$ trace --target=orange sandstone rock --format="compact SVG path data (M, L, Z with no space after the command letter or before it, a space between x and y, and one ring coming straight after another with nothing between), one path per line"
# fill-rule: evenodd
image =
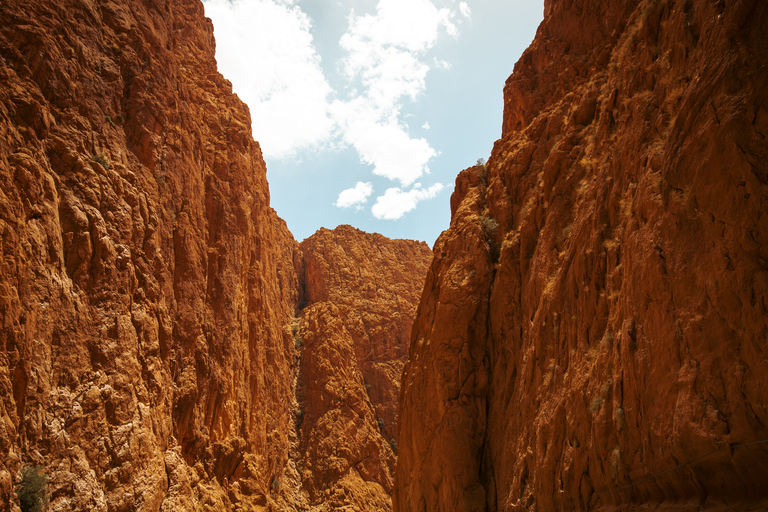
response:
M547 0L544 21L506 84L503 132L485 168L473 167L459 174L451 201L452 225L437 241L411 338L410 359L403 374L398 435L399 453L393 504L396 511L627 510L764 510L768 504L768 444L741 445L768 439L768 409L766 339L768 331L768 143L768 39L768 5L759 1L658 0L597 2Z
M249 113L216 69L212 28L198 0L57 1L9 0L0 4L0 379L0 509L10 509L16 501L13 486L21 467L39 464L50 478L51 510L189 510L258 509L268 504L271 480L288 461L293 341L285 326L298 298L298 276L293 268L298 247L281 219L269 208L269 194L259 146L251 139Z
M405 240L390 240L378 234L367 234L349 226L340 226L332 231L322 229L300 244L303 255L305 295L308 304L303 311L300 330L301 360L297 393L300 420L299 471L312 505L326 504L332 510L389 510L396 451L395 434L400 377L407 355L407 346L414 314L431 253L426 244Z

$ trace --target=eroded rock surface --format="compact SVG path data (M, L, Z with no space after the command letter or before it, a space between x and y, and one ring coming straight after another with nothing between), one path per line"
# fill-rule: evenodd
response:
M9 1L0 5L0 357L0 510L19 509L14 490L22 468L39 465L49 477L50 510L120 511L125 510L389 510L396 449L395 430L400 375L405 362L411 325L431 252L425 244L365 234L347 226L319 232L299 246L270 206L264 161L250 133L250 114L215 68L213 31L199 0ZM298 318L298 306L305 295L310 304Z
M398 511L633 510L765 509L768 502L768 444L750 444L768 439L768 141L768 3L751 0L646 0L642 1L548 0L537 36L506 84L503 134L485 167L470 168L459 174L451 201L452 225L437 241L416 320L402 386L394 509Z
M298 300L298 278L293 265L299 246L271 208L260 147L251 138L249 113L216 69L212 28L198 0L56 1L10 0L0 4L0 363L0 509L7 510L15 500L12 489L20 468L39 464L50 478L51 510L218 510L267 506L271 481L288 460L293 340L286 324Z
M303 310L296 343L300 346L300 370L297 391L297 422L299 426L297 461L304 489L308 490L310 503L318 510L390 511L397 445L395 439L400 376L405 363L413 318L432 253L425 243L406 240L391 240L377 234L368 234L346 225L333 230L322 229L301 243L306 306Z

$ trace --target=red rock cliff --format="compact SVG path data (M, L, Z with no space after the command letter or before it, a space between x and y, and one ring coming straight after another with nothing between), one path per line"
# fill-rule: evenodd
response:
M431 253L425 244L366 234L347 226L318 232L299 246L272 209L259 145L251 139L249 113L216 69L212 28L198 0L42 1L6 1L0 7L0 385L0 510L18 510L17 489L22 468L39 465L49 477L50 510L127 510L390 510L396 449L395 434L399 385L413 318ZM298 319L295 315L302 296L310 302Z
M451 201L452 225L437 241L417 316L402 385L394 507L395 511L630 510L640 506L676 510L718 509L763 510L768 506L768 444L752 444L768 439L768 167L768 3L754 0L646 0L640 1L552 0L545 2L545 19L506 85L503 131L486 167L470 168L459 174Z
M349 226L341 226L332 231L322 229L301 243L306 306L303 310L296 340L300 353L296 408L298 439L295 454L297 474L309 504L329 506L331 510L372 511L390 511L397 445L395 440L400 377L405 363L413 318L432 253L425 243L406 240L391 240L377 234L367 234Z
M299 247L271 208L260 146L251 139L249 113L216 69L212 28L198 0L57 1L5 0L0 7L0 337L0 510L9 508L18 469L39 463L49 476L52 510L217 510L267 504L271 481L288 460L293 342L286 323L298 299L298 278L293 265Z

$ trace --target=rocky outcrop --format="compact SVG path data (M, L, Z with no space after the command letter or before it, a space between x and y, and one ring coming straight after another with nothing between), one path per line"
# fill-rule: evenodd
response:
M212 28L197 0L46 1L8 0L0 3L0 277L0 509L9 509L15 501L14 484L21 468L39 464L50 478L50 510L218 510L267 506L272 478L288 463L291 379L295 348L287 323L299 296L298 276L293 268L298 246L284 224L271 209L260 146L251 139L249 113L216 69Z
M426 243L406 240L390 240L378 234L367 234L349 226L341 226L332 231L322 229L302 242L304 296L307 303L296 326L296 345L300 352L300 370L297 383L296 419L298 438L295 454L298 478L313 509L362 511L391 510L391 496L397 448L395 433L400 377L406 360L412 322L431 255Z
M716 509L763 510L768 502L765 480L768 468L768 410L766 340L768 332L768 39L768 5L754 0L645 0L641 1L549 0L537 35L506 84L503 132L486 166L460 172L451 201L452 225L438 240L417 315L402 384L394 509L475 511L546 510Z

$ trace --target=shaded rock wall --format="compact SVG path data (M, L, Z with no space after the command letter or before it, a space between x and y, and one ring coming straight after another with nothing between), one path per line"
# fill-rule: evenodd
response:
M768 4L752 0L650 0L640 1L553 0L545 2L545 20L506 84L503 132L486 166L461 171L451 200L452 226L438 239L417 315L402 385L394 509L477 511L552 509L628 510L634 508L763 510L767 504L768 445L736 446L768 439L768 352L768 92Z
M299 434L296 458L302 484L312 505L325 505L330 510L390 510L397 444L395 440L400 377L405 363L413 318L432 253L425 243L406 240L390 240L378 234L368 234L346 225L331 230L322 229L302 242L304 290L308 305L303 309L297 340L300 350L300 370L297 386L297 419Z
M212 28L198 0L59 1L7 0L0 7L0 296L0 509L9 508L18 469L40 463L50 478L51 510L215 510L267 504L272 479L286 464L289 448L291 377L294 349L287 323L300 292L293 262L299 247L271 208L260 147L251 138L249 113L216 69Z

